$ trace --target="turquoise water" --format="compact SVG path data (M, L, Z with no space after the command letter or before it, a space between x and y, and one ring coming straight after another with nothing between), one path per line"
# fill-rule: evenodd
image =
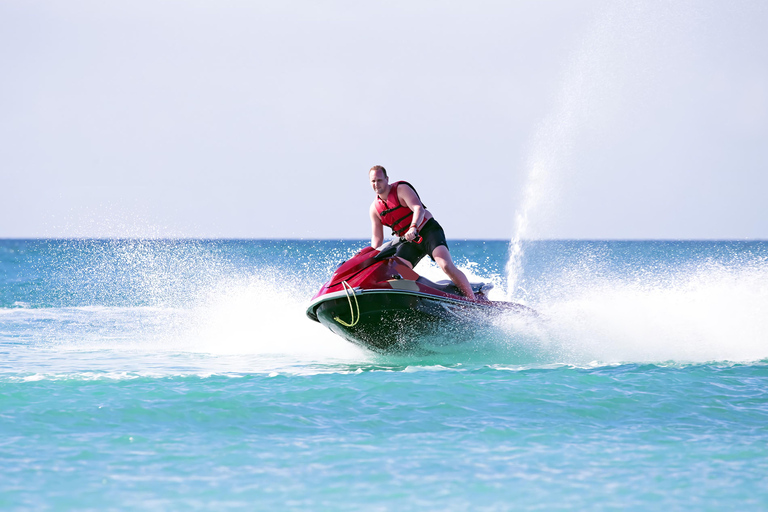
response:
M452 242L453 258L470 273L496 284L496 299L511 295L541 312L536 322L510 317L442 355L389 357L363 352L303 316L307 302L339 262L365 244L361 241L0 241L0 506L4 509L78 509L513 510L521 509L630 510L768 509L768 242L610 242L560 241L527 243L518 290L505 291L506 242ZM440 275L436 268L424 264L422 274Z

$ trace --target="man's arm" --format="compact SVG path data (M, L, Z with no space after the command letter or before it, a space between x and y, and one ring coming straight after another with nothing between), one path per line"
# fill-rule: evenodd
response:
M383 225L380 218L378 213L375 207L375 203L373 203L370 208L370 214L372 225L372 236L371 245L373 248L377 248L383 244L384 238L383 229Z
M414 190L411 187L407 186L399 186L397 190L400 203L405 205L413 211L413 217L410 226L404 236L408 242L412 241L416 238L417 234L416 228L420 225L424 218L425 214L425 210L420 200Z

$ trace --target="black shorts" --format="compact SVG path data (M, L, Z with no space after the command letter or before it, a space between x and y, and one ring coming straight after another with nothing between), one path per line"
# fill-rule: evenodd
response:
M396 256L406 259L415 267L420 260L428 254L434 262L433 252L437 247L442 246L448 247L443 229L436 220L433 218L428 220L419 233L422 238L421 243L406 243L397 248Z

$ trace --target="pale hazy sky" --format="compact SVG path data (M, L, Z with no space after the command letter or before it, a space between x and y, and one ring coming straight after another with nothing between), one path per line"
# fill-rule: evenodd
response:
M410 180L451 238L511 238L517 214L527 209L526 238L768 238L768 2L761 1L417 1L346 1L2 0L0 14L0 237L145 236L293 238L364 238L370 236L368 167L383 164L393 178Z

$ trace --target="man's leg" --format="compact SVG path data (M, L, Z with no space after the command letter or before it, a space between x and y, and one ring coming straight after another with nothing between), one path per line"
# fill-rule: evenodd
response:
M407 264L411 268L415 267L418 262L426 255L423 248L415 244L410 243L406 243L399 246L396 252L395 256L399 257L403 263Z
M474 293L473 293L469 282L465 275L453 263L449 252L446 246L441 245L434 249L432 255L433 259L438 265L448 276L455 285L463 292L465 296L471 299L475 299Z

